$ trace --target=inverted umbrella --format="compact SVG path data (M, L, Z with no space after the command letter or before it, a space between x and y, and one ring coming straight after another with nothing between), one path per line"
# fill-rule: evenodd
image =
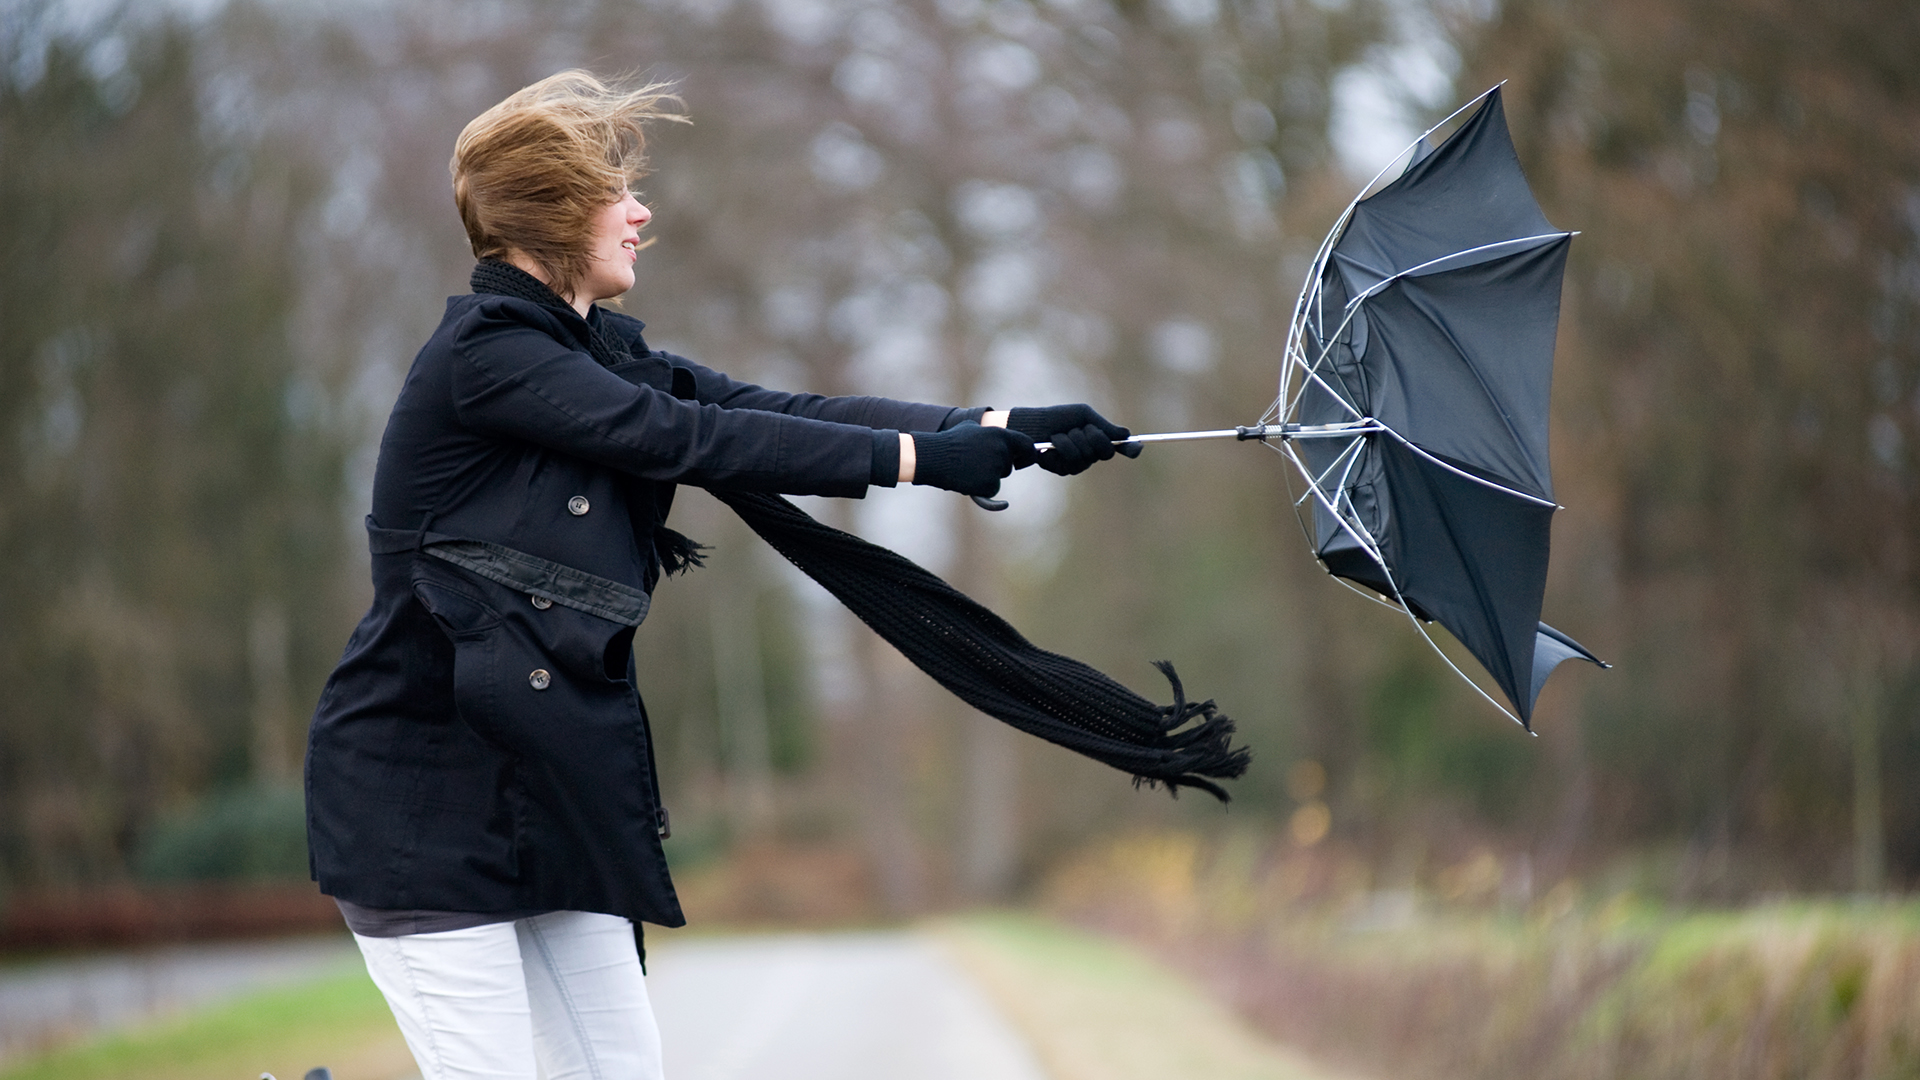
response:
M1526 182L1509 136L1498 86L1453 114L1480 107L1436 148L1418 139L1404 173L1378 191L1353 201L1321 245L1295 306L1277 398L1258 424L1228 430L1141 435L1137 442L1226 437L1261 440L1284 454L1307 483L1297 505L1311 503L1310 539L1324 568L1404 610L1431 644L1423 623L1439 622L1481 663L1514 707L1508 714L1529 730L1533 706L1549 673L1575 656L1605 667L1591 652L1539 620L1545 590L1553 499L1547 444L1549 390L1565 260L1572 234L1550 226Z

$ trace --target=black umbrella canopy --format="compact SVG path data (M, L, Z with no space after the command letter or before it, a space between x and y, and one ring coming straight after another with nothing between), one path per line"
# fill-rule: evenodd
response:
M1548 455L1548 409L1562 279L1571 233L1553 229L1534 198L1518 163L1496 87L1472 116L1438 147L1418 154L1400 178L1354 205L1317 263L1297 324L1289 384L1298 388L1290 420L1307 428L1352 425L1353 433L1291 441L1313 487L1316 552L1329 571L1402 603L1413 616L1445 626L1486 668L1529 730L1533 705L1548 674L1564 659L1600 660L1539 620L1546 582L1553 497Z

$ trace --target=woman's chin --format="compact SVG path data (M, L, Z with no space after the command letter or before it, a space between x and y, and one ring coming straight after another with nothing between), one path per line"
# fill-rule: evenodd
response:
M633 274L629 273L621 277L610 277L593 290L596 302L616 299L631 290L637 281Z

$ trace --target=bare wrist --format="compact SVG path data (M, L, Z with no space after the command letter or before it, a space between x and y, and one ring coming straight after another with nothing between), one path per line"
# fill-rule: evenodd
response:
M980 422L982 426L1004 428L1008 425L1010 410L989 410L982 417Z
M911 434L902 431L899 435L900 445L898 483L911 483L914 479L916 460L914 443Z

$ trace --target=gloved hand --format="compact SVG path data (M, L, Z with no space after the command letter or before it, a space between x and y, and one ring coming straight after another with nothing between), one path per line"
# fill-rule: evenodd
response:
M1114 446L1115 441L1127 439L1131 430L1107 421L1087 404L1069 404L1037 408L1014 408L1008 413L1008 428L1029 436L1036 442L1051 442L1052 448L1039 455L1038 464L1044 469L1060 475L1074 475L1084 471L1097 461L1107 460L1118 452L1130 458L1138 457L1143 447L1137 443Z
M991 496L997 493L1000 480L1016 469L1033 464L1036 457L1033 438L1017 431L967 422L937 433L912 432L915 462L912 483L978 496Z

